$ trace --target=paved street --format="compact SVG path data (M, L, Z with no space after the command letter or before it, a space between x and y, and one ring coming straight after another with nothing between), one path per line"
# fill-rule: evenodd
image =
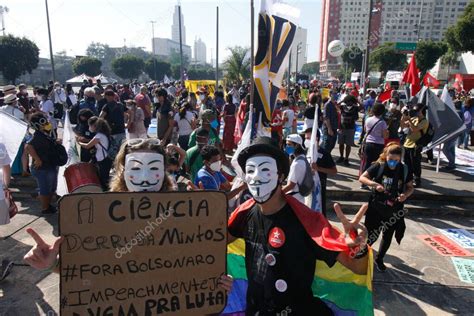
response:
M462 228L473 231L474 223L472 204L461 204L460 200L473 198L473 178L461 173L448 174L444 173L436 174L431 166L425 166L426 187L417 191L418 204L439 205L432 211L417 205L410 206L407 218L407 232L400 246L394 240L385 261L388 267L386 274L376 271L373 278L375 315L472 315L472 307L474 303L474 285L460 282L450 257L442 257L415 236L420 235L435 235L440 233L438 228ZM7 279L0 283L0 315L40 315L58 313L59 282L58 275L36 271L26 266L21 266L23 255L31 248L32 240L25 231L26 226L32 227L47 239L52 240L57 233L57 215L38 217L39 212L38 203L35 199L26 198L27 194L18 193L21 209L10 225L0 228L0 259L9 259L20 265L14 267ZM348 168L338 166L340 174L329 181L329 196L336 197L350 213L350 205L357 206L368 196L368 192L358 189L359 185L354 181L348 181L356 177L356 165ZM430 196L439 201L426 201L424 196ZM331 218L337 226L337 220L330 211ZM443 197L447 201L458 200L454 202L443 202ZM448 206L458 204L455 208ZM23 185L29 182L22 180Z

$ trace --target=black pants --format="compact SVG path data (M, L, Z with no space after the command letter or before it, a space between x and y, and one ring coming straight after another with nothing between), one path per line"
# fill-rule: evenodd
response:
M148 127L150 126L151 122L151 117L147 117L149 118L144 118L144 125L148 132Z
M181 148L186 151L189 147L188 145L190 137L190 135L180 135L178 138L178 143Z
M370 205L366 215L365 225L367 229L368 233L368 244L371 245L375 243L382 232L382 240L380 244L378 253L377 258L383 259L389 248L396 228L396 217L388 218L384 218L375 210Z
M414 179L417 180L421 179L421 165L422 153L421 155L422 148L417 146L418 147L412 148L405 148L404 163L407 165L409 173L414 175Z
M365 164L363 170L364 171L365 171L370 167L372 163L378 159L384 148L384 145L382 144L370 143L366 143L365 148Z
M112 160L108 157L103 160L99 162L96 163L96 164L98 171L99 177L101 184L102 188L104 192L109 190L109 184L110 172L112 165Z

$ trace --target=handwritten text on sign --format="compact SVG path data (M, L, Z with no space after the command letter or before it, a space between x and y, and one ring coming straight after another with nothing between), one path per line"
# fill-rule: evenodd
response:
M473 234L466 230L464 229L460 229L450 228L448 229L440 229L441 232L460 245L465 248L474 248L474 234Z
M462 258L453 257L451 258L461 281L467 283L474 284L474 260Z
M439 254L443 256L474 256L473 254L466 250L462 248L458 245L444 236L442 235L435 235L431 236L427 235L420 235L417 237L422 240L434 250Z
M200 315L218 313L226 306L226 293L217 286L219 277L226 272L226 228L227 200L222 192L201 192L178 193L121 193L77 194L66 196L60 201L60 233L65 239L61 247L61 297L61 315L157 315Z

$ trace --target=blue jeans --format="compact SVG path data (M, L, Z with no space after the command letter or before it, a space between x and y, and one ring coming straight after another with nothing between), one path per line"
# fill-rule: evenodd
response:
M330 154L332 150L333 150L336 144L337 138L337 132L334 132L334 135L332 136L329 135L327 129L323 129L322 142L321 147Z
M37 184L39 188L39 195L47 196L56 192L57 187L57 183L58 171L56 168L48 169L37 169L32 166L31 171L32 175L36 178Z
M469 144L469 140L471 128L472 128L472 124L468 124L470 125L466 125L466 129L461 135L460 133L458 145L459 146L463 145L464 148L468 148Z
M448 160L448 167L455 167L455 154L456 142L456 138L453 139L445 143L442 151L447 158Z

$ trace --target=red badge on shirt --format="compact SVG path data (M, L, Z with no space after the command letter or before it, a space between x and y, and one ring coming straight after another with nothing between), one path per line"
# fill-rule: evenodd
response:
M270 245L274 248L278 248L284 245L285 241L285 235L282 229L278 228L279 227L274 227L270 232L269 234L268 241Z

